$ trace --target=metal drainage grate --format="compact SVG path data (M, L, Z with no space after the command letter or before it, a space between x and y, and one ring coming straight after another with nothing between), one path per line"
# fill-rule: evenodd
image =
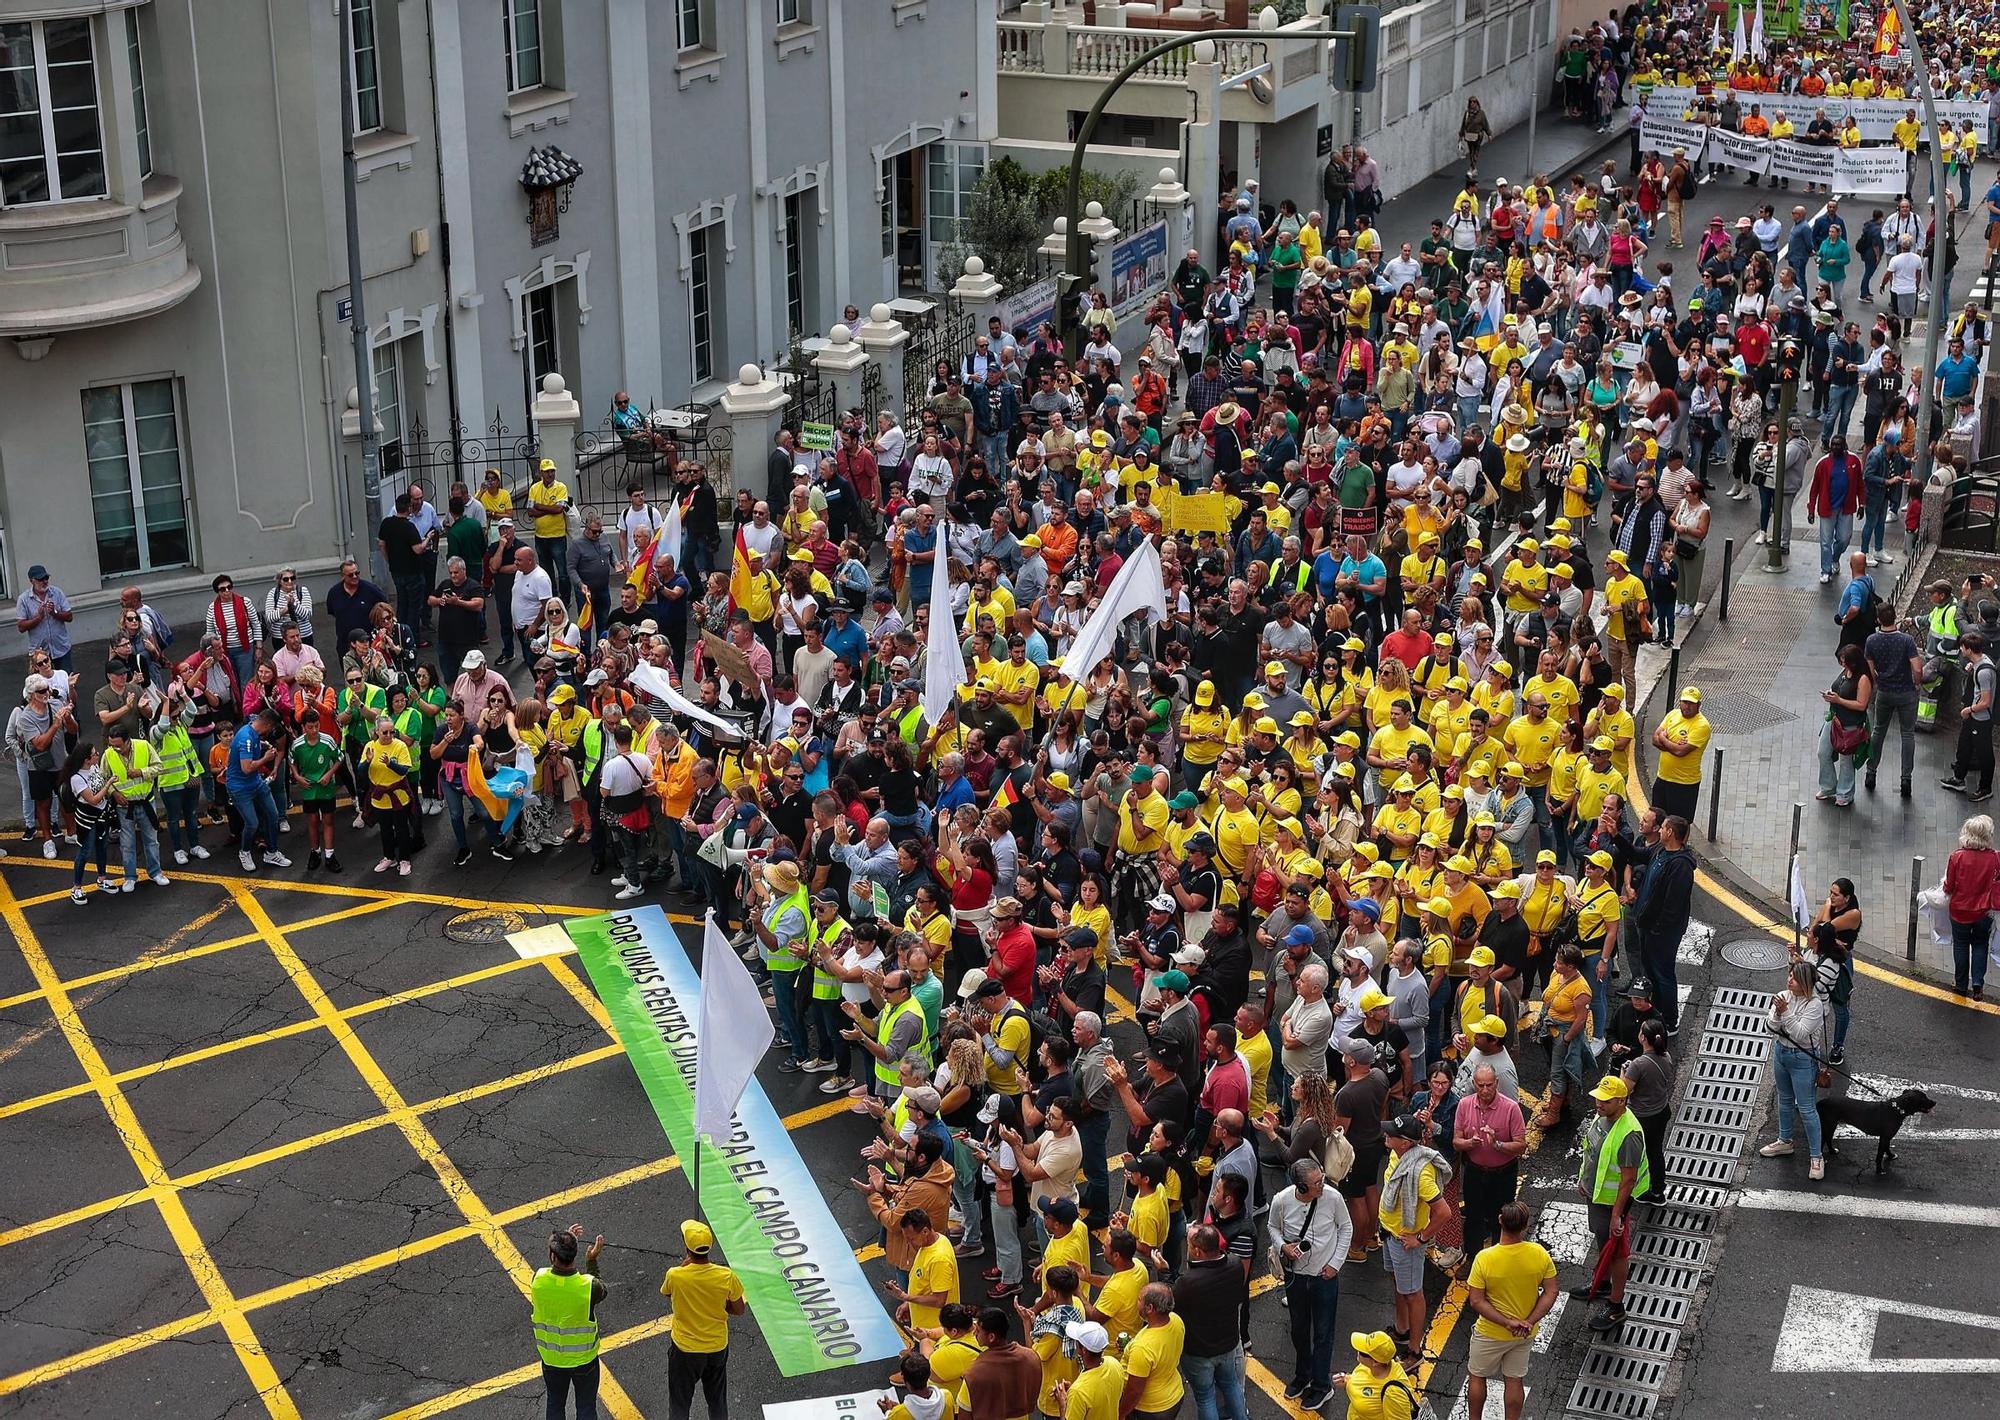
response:
M1594 1379L1579 1379L1572 1392L1568 1407L1569 1415L1594 1417L1598 1420L1650 1420L1659 1405L1658 1395L1604 1384Z
M1705 1236L1713 1231L1717 1215L1710 1210L1669 1203L1649 1202L1648 1226L1672 1233Z
M1726 691L1704 698L1702 712L1717 733L1728 735L1745 735L1758 733L1797 720L1796 714L1760 697L1737 691Z
M1615 1332L1601 1333L1592 1349L1664 1362L1670 1361L1678 1349L1680 1330L1677 1326L1631 1320L1629 1306L1627 1319Z
M1768 1056L1770 1045L1768 1034L1757 1036L1711 1032L1705 1035L1700 1048L1703 1054L1712 1058L1755 1062L1758 1066Z
M1667 1263L1656 1259L1635 1257L1630 1264L1629 1279L1632 1284L1650 1290L1691 1296L1697 1287L1701 1274L1700 1269Z
M1708 1239L1676 1232L1647 1229L1636 1232L1632 1245L1632 1255L1697 1268L1705 1265L1710 1245Z
M1665 1142L1666 1151L1671 1154L1676 1151L1730 1158L1734 1158L1740 1150L1743 1142L1739 1135L1731 1131L1698 1128L1677 1122L1670 1129Z
M1741 1059L1720 1057L1709 1055L1697 1058L1690 1080L1692 1085L1715 1083L1750 1087L1753 1091L1760 1084L1762 1072L1761 1058Z
M1668 1152L1666 1162L1668 1179L1726 1188L1732 1182L1738 1161L1734 1156L1726 1157Z
M1766 1016L1761 1012L1744 1009L1718 1009L1712 1009L1704 1023L1704 1033L1723 1033L1735 1035L1748 1035L1761 1037L1767 1034Z
M1660 1359L1594 1347L1586 1356L1580 1376L1638 1390L1657 1390L1666 1372L1668 1362Z
M1734 987L1719 987L1714 990L1711 1004L1713 1009L1745 1009L1761 1011L1768 1009L1773 993Z
M1629 1328L1633 1319L1678 1328L1684 1325L1693 1305L1690 1297L1628 1287L1625 1300Z
M1683 1111L1699 1106L1747 1108L1754 1105L1759 1090L1756 1083L1731 1084L1708 1080L1690 1079L1683 1098Z
M1727 1200L1728 1194L1726 1188L1701 1186L1690 1182L1669 1180L1664 1185L1656 1202L1662 1206L1690 1208L1712 1213L1720 1209Z
M1724 943L1720 950L1724 960L1730 964L1746 970L1774 970L1787 965L1789 953L1785 944L1767 935L1756 935Z
M1699 1128L1742 1132L1748 1130L1751 1107L1747 1104L1719 1104L1689 1101L1684 1103L1676 1122Z

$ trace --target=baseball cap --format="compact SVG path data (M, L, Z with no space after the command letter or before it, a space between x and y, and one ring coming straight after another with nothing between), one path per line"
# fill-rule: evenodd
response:
M1507 1026L1503 1019L1493 1014L1488 1014L1472 1025L1472 1033L1491 1036L1496 1039L1503 1039L1507 1033Z
M681 1222L680 1229L684 1247L690 1252L697 1253L707 1252L712 1248L714 1240L713 1232L707 1224L697 1219L686 1219Z
M1497 960L1496 955L1490 947L1483 945L1475 947L1468 956L1467 961L1469 966L1489 967L1495 965Z
M964 975L959 986L958 995L961 1000L969 1000L977 995L988 979L985 969L975 967L968 970Z
M1633 978L1627 989L1627 993L1630 997L1651 999L1655 993L1651 980L1643 976Z
M1592 1098L1600 1100L1622 1100L1628 1097L1629 1089L1625 1081L1615 1074L1606 1074L1591 1092Z
M1413 1115L1402 1115L1387 1121L1382 1125L1384 1136L1412 1141L1421 1141L1424 1136L1424 1123Z
M1155 987L1163 991L1173 991L1183 996L1187 994L1190 988L1190 981L1185 973L1176 969L1157 974L1152 980Z
M1149 910L1164 913L1174 913L1178 908L1178 902L1171 893L1162 892L1149 899L1147 905Z
M1175 812L1198 807L1201 801L1198 796L1188 791L1184 790L1175 795L1169 802L1169 808Z
M1073 1200L1063 1197L1045 1196L1037 1200L1037 1207L1048 1218L1059 1223L1072 1224L1077 1221L1079 1214L1078 1204Z
M1393 1004L1393 998L1378 989L1372 988L1363 993L1357 1001L1357 1006L1363 1013Z
M1314 939L1313 929L1308 926L1302 924L1291 927L1285 938L1285 946L1310 945Z
M1108 1348L1110 1340L1106 1329L1101 1323L1087 1320L1067 1322L1064 1335L1078 1347L1093 1354L1101 1354Z

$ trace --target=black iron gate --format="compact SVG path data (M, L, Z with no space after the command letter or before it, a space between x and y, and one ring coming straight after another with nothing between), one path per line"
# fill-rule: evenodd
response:
M971 350L976 335L973 315L949 294L925 318L915 323L904 352L903 391L903 414L906 424L918 418L931 396L933 383L942 364L945 375L958 370L966 354Z
M533 480L539 457L539 441L532 431L518 432L510 426L498 409L481 434L476 434L461 423L450 424L435 433L420 422L411 423L400 440L383 448L382 481L391 494L405 490L412 482L422 482L434 503L445 504L453 483L462 482L476 493L488 468L498 470L504 487L517 490Z
M872 439L877 419L886 404L886 392L882 366L872 358L864 368L861 385L861 403L865 420L865 429L868 436Z

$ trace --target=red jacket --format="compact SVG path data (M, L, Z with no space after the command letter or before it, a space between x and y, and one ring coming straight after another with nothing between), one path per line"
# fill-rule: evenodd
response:
M1831 506L1831 488L1834 455L1829 453L1820 459L1814 469L1808 497L1808 513L1815 517L1828 517L1838 513L1852 516L1860 508L1863 490L1862 465L1860 458L1851 452L1841 455L1847 466L1845 495L1838 510Z
M1991 849L1960 848L1950 854L1943 880L1951 919L1962 924L1974 923L1990 909L1997 877L2000 877L2000 854Z

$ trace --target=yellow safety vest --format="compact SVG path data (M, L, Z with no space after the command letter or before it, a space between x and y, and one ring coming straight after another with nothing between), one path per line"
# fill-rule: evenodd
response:
M777 902L771 910L768 920L775 921L786 909L796 907L806 924L807 935L810 939L812 924L808 892L802 886ZM804 964L794 950L772 950L766 964L767 970L774 971L798 971Z
M1596 1173L1592 1184L1591 1201L1601 1205L1612 1205L1617 1201L1620 1171L1615 1161L1622 1142L1627 1136L1641 1130L1637 1118L1628 1107L1610 1126L1598 1153ZM1650 1192L1649 1157L1643 1148L1640 1152L1631 1199L1636 1200Z
M812 997L817 1000L837 1000L841 993L841 979L825 970L815 958ZM816 921L809 919L809 938L815 947L824 944L833 948L850 928L845 920L837 916L822 931Z
M923 1035L928 1036L928 1026L919 1003L913 998L885 1010L878 1023L878 1044L886 1048L890 1043L896 1023L902 1015L914 1011L918 1015ZM887 1086L900 1086L899 1061L891 1061L878 1058L874 1062L874 1069L877 1080ZM919 1054L924 1054L928 1040L921 1040L916 1048Z
M559 1273L545 1267L534 1274L531 1288L532 1324L538 1353L543 1364L557 1368L574 1368L587 1365L598 1356L598 1324L591 1314L592 1275L583 1272Z
M173 789L187 783L196 771L196 754L189 734L184 726L176 724L162 730L157 750L161 771L157 782L162 789Z
M152 797L155 787L154 781L144 776L144 771L154 763L156 757L150 745L142 741L133 741L130 764L115 750L107 749L103 755L103 765L118 798L127 803L140 803Z

